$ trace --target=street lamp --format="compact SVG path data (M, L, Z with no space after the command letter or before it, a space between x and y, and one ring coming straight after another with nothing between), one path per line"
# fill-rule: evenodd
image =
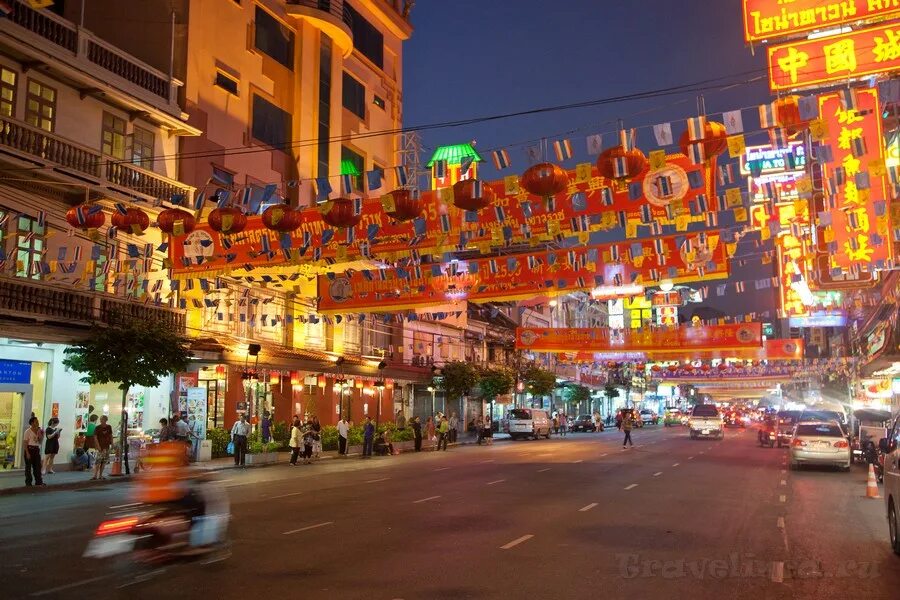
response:
M383 376L383 370L386 368L387 364L383 359L378 365L379 374L379 378L374 385L378 390L379 395L376 416L376 430L379 424L382 405L383 394L385 383Z
M431 392L432 400L432 417L435 413L435 399L436 389L433 385L429 385L427 388L428 391Z

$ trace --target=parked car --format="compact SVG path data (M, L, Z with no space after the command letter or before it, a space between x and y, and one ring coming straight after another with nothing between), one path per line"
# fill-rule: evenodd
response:
M550 438L552 426L552 421L547 411L542 409L520 408L509 410L506 426L512 440L530 437L537 439L542 436Z
M833 466L849 472L851 461L851 449L844 430L837 421L805 421L801 420L795 427L790 446L790 467L795 470L806 464Z
M895 553L900 555L900 414L894 419L887 436L878 441L879 448L884 457L884 489L885 507L888 524L890 544Z
M587 432L593 432L597 430L593 415L580 415L569 424L569 431L574 432L580 431Z
M779 411L776 416L778 424L777 427L777 444L779 448L783 446L788 446L793 435L794 428L800 417L801 411Z
M696 439L706 437L710 437L721 440L724 436L724 429L722 417L717 407L711 404L701 404L693 407L688 423L690 432L691 439Z
M657 424L658 420L658 415L653 411L649 409L641 409L640 412L640 419L643 424Z

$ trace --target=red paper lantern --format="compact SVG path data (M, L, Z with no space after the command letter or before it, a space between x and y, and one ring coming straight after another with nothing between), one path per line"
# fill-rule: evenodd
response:
M143 234L150 224L149 216L142 210L138 208L127 208L125 215L117 210L112 214L111 221L112 225L121 230L127 230L136 235Z
M297 229L300 225L300 213L285 205L275 205L269 207L263 212L262 219L264 226L270 230L280 232L289 232Z
M157 223L159 227L163 232L171 235L174 231L176 222L181 222L184 234L188 234L194 230L196 226L196 220L192 214L179 208L169 208L161 212L157 218Z
M689 132L685 130L680 139L680 147L683 154L689 157L689 147L693 145L702 144L704 155L707 161L723 153L727 148L727 133L724 125L720 123L712 121L706 121L704 128L703 139L692 141L689 140Z
M657 364L655 364L651 366L651 371L657 373L660 371L661 371L661 367Z
M717 368L721 371L727 370L728 366L726 363L722 362L721 364L720 362Z
M643 152L637 149L627 150L622 146L617 146L606 150L599 155L596 163L599 175L623 185L629 180L636 178L649 167L649 162Z
M393 204L393 210L385 210L386 214L393 219L400 222L404 222L412 220L419 217L423 211L422 204L419 198L414 196L410 190L403 189L399 189L392 192L387 196L382 198L382 207L389 206L391 201Z
M668 371L669 371L673 373L677 371L679 367L677 366L679 365L670 365L667 367Z
M87 204L81 204L68 210L66 214L66 220L68 224L74 228L85 230L96 229L104 225L106 219L104 211Z
M454 205L458 208L463 210L476 211L480 210L488 206L494 202L496 195L492 187L480 181L473 179L459 181L453 186L454 198Z
M568 186L569 181L567 172L557 165L550 163L540 163L531 167L525 171L520 180L521 187L532 194L543 197L551 197L566 191Z
M320 208L323 220L327 224L335 228L347 229L355 227L360 221L362 214L356 214L354 207L354 200L346 198L339 198L325 203Z
M686 363L683 367L684 370L688 372L692 372L694 369L693 365L689 363Z
M710 371L710 365L703 363L700 368L703 372L707 372Z
M208 215L208 223L211 229L219 233L232 234L237 234L244 230L247 224L247 217L239 209L232 207L226 207L224 208L216 208Z
M281 376L280 372L274 371L273 370L270 374L269 381L270 385L278 385L280 384Z
M801 119L799 105L799 96L795 95L791 95L780 98L773 102L774 110L777 124L786 131L788 136L794 136L808 127L809 122Z

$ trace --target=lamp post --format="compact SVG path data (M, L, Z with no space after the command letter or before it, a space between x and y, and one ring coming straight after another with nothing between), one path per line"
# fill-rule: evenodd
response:
M386 368L387 364L383 359L378 365L379 377L374 385L378 390L379 397L378 398L378 404L376 414L376 431L379 424L382 405L383 393L385 387L385 383L383 375L383 370Z
M432 408L431 415L434 416L435 414L435 400L436 388L432 385L428 385L427 389L431 394L432 398L432 402L431 404Z

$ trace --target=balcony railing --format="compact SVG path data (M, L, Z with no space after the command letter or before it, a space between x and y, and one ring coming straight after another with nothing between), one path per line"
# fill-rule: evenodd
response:
M182 194L188 200L192 199L193 188L176 181L129 163L114 161L106 158L99 152L57 135L8 117L0 117L0 146L15 150L53 166L73 171L78 175L86 175L96 180L96 185L117 190L140 200L170 199L173 194Z
M350 13L346 8L342 0L287 0L288 5L300 6L315 9L329 14L343 21L343 23L352 28L352 17Z
M160 320L180 332L185 331L185 317L182 312L172 309L120 298L99 292L78 291L50 283L0 275L0 315L31 319L40 322L54 322L64 325L84 325L96 323L109 324L114 316L144 320Z
M163 101L160 107L176 117L182 113L177 103L177 88L181 83L138 59L98 38L88 31L81 28L49 11L32 9L24 0L9 0L12 9L8 17L2 22L17 25L20 29L4 26L4 31L14 37L34 44L33 37L30 41L28 33L50 42L52 46L41 45L51 56L72 64L84 71L95 75L103 82L116 86L132 96L157 106Z

